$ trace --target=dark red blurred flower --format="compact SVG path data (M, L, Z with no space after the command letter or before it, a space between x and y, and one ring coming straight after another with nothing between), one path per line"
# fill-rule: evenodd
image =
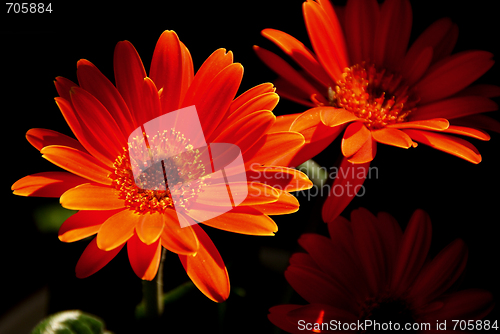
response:
M354 323L370 320L374 322L399 324L430 323L434 332L437 320L441 323L447 319L448 331L453 324L451 320L468 320L481 319L489 313L494 305L490 292L478 289L470 289L448 293L449 288L456 282L465 268L468 251L463 241L459 239L452 242L430 261L427 254L431 243L431 221L424 211L418 210L413 214L404 233L397 222L391 215L382 212L375 216L365 209L361 208L351 213L351 220L340 217L328 224L330 238L312 233L302 235L298 242L307 253L295 253L290 259L290 265L285 273L286 279L298 294L307 301L309 305L281 305L270 308L269 319L277 326L291 333L315 332L313 333L338 332L340 330L308 331L299 329L299 320L304 327L306 323Z

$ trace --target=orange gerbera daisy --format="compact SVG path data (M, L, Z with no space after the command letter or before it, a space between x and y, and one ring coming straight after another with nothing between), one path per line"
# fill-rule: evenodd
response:
M412 24L411 4L406 0L386 0L381 6L374 0L349 0L345 8L336 11L328 0L308 1L303 4L304 18L314 53L292 36L274 29L265 29L261 33L273 42L301 67L303 71L297 71L278 56L265 49L255 46L256 54L280 76L276 82L279 95L313 108L301 114L283 116L278 119L276 127L301 132L306 137L306 144L298 154L281 159L295 166L316 155L329 145L344 130L341 147L344 158L343 167L352 166L347 162L359 164L359 168L368 169L369 163L375 156L378 143L407 148L422 143L477 164L482 158L475 147L467 141L453 135L461 135L483 140L491 138L483 129L500 132L500 123L480 113L496 110L498 105L489 98L500 95L499 87L488 85L467 87L493 66L492 54L485 51L468 51L451 54L458 35L458 27L447 18L440 19L426 29L408 49L408 45ZM332 220L346 207L350 197L345 197L337 204L332 203L334 199L331 195L323 213L324 220ZM335 183L350 182L358 183L364 180L337 179Z
M430 219L424 211L418 210L413 214L403 234L399 225L391 215L382 212L375 216L365 209L361 208L351 213L351 221L341 217L328 224L330 238L312 233L302 235L298 242L307 253L294 253L285 274L287 280L297 293L307 301L310 305L281 305L270 308L269 319L277 326L291 333L330 333L344 331L370 332L389 329L382 327L391 324L393 330L417 330L417 326L424 332L440 332L446 328L436 328L437 323L447 322L447 330L452 330L454 324L452 320L478 320L486 316L494 306L492 295L485 290L471 289L446 293L461 275L466 265L468 251L463 241L459 239L452 242L433 259L429 261L427 256L431 241L432 230ZM431 327L419 327L429 323Z
M278 227L268 215L293 213L298 209L298 201L289 192L313 186L304 174L288 168L268 166L275 158L301 148L305 140L301 134L288 131L277 132L269 130L276 121L272 111L278 101L273 84L266 83L252 88L235 98L243 73L243 65L233 62L232 53L218 48L194 75L192 59L188 50L173 31L165 31L156 44L148 77L137 52L129 41L117 43L114 56L115 87L90 61L80 60L77 65L78 85L67 79L58 76L55 83L59 96L55 100L77 140L52 130L30 129L26 138L45 158L68 172L44 172L24 177L13 185L14 194L26 196L59 197L63 207L79 211L64 222L59 231L60 241L72 242L97 234L85 249L76 266L76 275L82 278L93 274L107 264L126 244L130 263L135 273L144 280L152 280L156 275L163 247L177 254L191 280L210 299L220 302L229 296L229 280L225 266L215 246L197 222L231 232L255 235L273 235ZM126 139L132 132L145 123L162 115L192 105L196 107L206 143L233 143L241 150L247 182L236 184L236 191L246 191L248 195L241 204L228 212L213 218L223 191L227 197L226 184L221 180L184 196L185 206L174 209L172 198L173 191L188 193L183 183L167 184L167 188L154 188L164 177L141 180L151 186L143 189L137 186L129 153L141 149ZM174 131L166 140L163 133L148 133L149 145L156 147L155 155L165 155L175 145L189 147L189 139ZM188 203L198 203L194 208Z

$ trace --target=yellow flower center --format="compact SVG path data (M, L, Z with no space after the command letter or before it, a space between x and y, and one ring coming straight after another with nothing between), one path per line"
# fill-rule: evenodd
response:
M411 112L415 110L418 99L409 89L408 85L405 85L400 75L388 72L384 69L378 69L372 64L369 65L364 62L345 69L343 77L334 88L329 87L328 94L330 105L350 111L358 117L366 120L365 125L369 128L375 129L382 128L390 124L404 122Z
M113 185L120 193L120 198L124 200L126 207L139 213L156 212L164 212L168 209L188 208L190 200L197 196L204 184L204 179L208 178L211 174L206 174L200 151L194 148L183 135L173 130L166 130L151 137L148 135L143 138L135 137L124 150L123 154L117 157L114 163L114 171L110 176ZM184 152L173 156L172 152ZM147 146L143 146L145 141Z

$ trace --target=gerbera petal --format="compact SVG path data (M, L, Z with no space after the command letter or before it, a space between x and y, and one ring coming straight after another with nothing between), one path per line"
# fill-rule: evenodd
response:
M138 236L134 234L127 242L127 251L130 263L135 274L141 279L150 281L153 280L157 273L161 257L161 244L158 240L153 243L148 245L142 242Z
M355 245L364 275L366 281L371 291L372 296L378 294L383 287L386 281L385 261L383 247L377 229L377 220L369 211L363 208L360 208L351 212L351 223Z
M123 199L119 199L119 193L113 188L106 186L90 183L86 183L68 190L60 196L60 202L63 207L74 210L110 210L124 208L125 204Z
M355 154L367 141L371 140L371 136L370 132L362 122L356 122L349 125L346 129L343 136L342 145L341 143L342 152L345 157L349 157Z
M25 196L48 197L59 197L68 190L84 183L88 183L88 180L67 172L41 172L21 178L13 184L11 188L15 195Z
M288 304L286 305L282 305L274 306L269 309L268 319L275 325L281 329L293 334L300 334L304 331L299 330L296 322L291 322L287 320L286 314L291 311L302 307L302 305L292 305Z
M147 245L150 245L157 241L163 231L164 227L164 215L156 212L152 213L144 214L139 221L135 228L136 234L143 243Z
M411 58L407 55L404 59L401 69L401 74L406 80L407 85L411 86L421 78L425 73L429 67L431 63L433 56L433 50L430 46L421 50L420 54L416 54Z
M90 154L98 159L111 168L117 155L111 155L106 149L102 148L102 142L91 133L84 125L77 115L70 101L60 98L55 98L56 104L57 104L67 123L78 140Z
M230 211L211 219L205 219L207 212L211 213L208 208L204 210L193 209L188 211L187 214L196 220L201 221L206 225L223 230L238 233L252 235L273 236L278 229L274 221L265 214L250 207L236 207ZM214 216L212 213L210 217Z
M305 92L306 96L311 96L316 94L321 95L321 93L311 84L296 70L290 65L280 57L273 53L263 48L254 45L253 49L261 60L262 61L275 72L284 79L291 84Z
M480 114L476 114L455 119L452 121L454 125L461 125L461 126L478 128L499 133L500 133L500 122L488 116Z
M227 54L225 49L221 48L212 53L205 61L196 73L194 78L186 93L185 98L180 107L186 107L195 104L195 98L207 89L207 85L226 67L233 63L233 55L231 51L227 52Z
M442 131L446 133L457 134L462 135L486 141L490 140L490 135L484 131L478 129L462 126L451 125L445 130Z
M482 319L494 308L494 302L492 294L487 291L479 289L467 289L450 294L440 299L445 304L439 311L432 313L433 320L438 318L440 322L444 320L463 320Z
M113 61L116 86L127 105L132 115L136 120L136 124L141 125L150 119L144 119L140 112L142 109L142 99L143 83L144 79L147 75L139 55L133 45L128 41L118 42L115 48Z
M318 107L314 109L319 110L321 120L323 124L327 126L334 127L354 121L361 120L352 113L342 108L326 107Z
M379 212L377 215L378 223L377 221L378 226L377 230L379 234L384 253L385 264L386 270L386 278L390 280L399 251L403 234L399 224L392 216L384 212ZM390 285L390 281L388 282Z
M408 224L404 233L398 258L396 262L392 278L392 289L396 292L400 293L406 290L412 284L419 273L427 257L431 241L432 228L430 219L426 212L417 209L412 216Z
M373 59L373 46L375 38L375 32L379 18L379 6L376 0L356 0L348 2L345 9L346 23L345 27L346 39L348 41L349 53L352 64L358 64L369 59Z
M236 94L242 79L243 71L242 65L238 63L233 63L219 72L211 82L203 82L206 86L203 90L199 91L192 102L196 107L200 121L205 137L208 141L212 133L226 115L229 107Z
M297 324L302 320L306 323L313 324L319 322L319 323L338 324L340 328L340 323L356 323L358 320L358 316L341 308L333 307L327 304L320 304L316 303L303 306L299 308L289 311L286 316L290 322ZM325 330L321 330L321 332L326 332ZM330 322L334 320L337 322ZM330 329L333 326L329 326Z
M251 207L261 212L266 215L277 215L290 214L298 211L299 207L299 203L296 197L284 191L279 191L280 195L277 201L270 203L255 205Z
M353 294L352 298L363 296L368 292L364 277L356 265L352 266L352 259L347 255L339 244L334 244L329 238L313 233L305 233L299 238L298 243L312 258L317 265L322 271L330 276L334 280L341 284L346 290Z
M449 123L447 119L443 118L437 118L435 119L426 119L419 121L411 121L399 123L391 124L386 127L389 128L395 128L400 129L411 128L415 129L434 130L439 131L447 129L449 127Z
M286 33L275 29L264 29L261 33L262 35L272 41L284 52L289 56L300 66L324 85L327 86L331 85L331 80L325 73L323 69L312 53L303 43Z
M71 101L80 121L83 129L90 132L99 143L99 151L107 155L111 160L122 153L124 144L128 141L115 121L106 109L98 100L85 90L74 86L70 92L71 97Z
M236 122L255 112L263 110L267 110L272 111L279 101L279 97L276 93L272 92L268 92L257 96L248 101L239 107L231 111L231 107L226 119L219 125L212 135L213 138L217 137L225 129L229 127ZM206 140L210 142L210 138Z
M110 251L103 251L97 247L96 238L94 238L89 244L84 251L78 261L76 267L75 271L78 278L85 278L93 274L102 268L108 263L117 255L124 245L122 245Z
M59 76L54 80L54 84L58 93L60 97L68 101L70 101L70 92L71 88L78 85L72 81L66 78Z
M480 77L493 66L492 54L485 51L464 51L451 56L437 63L430 68L427 73L413 88L415 92L420 98L420 103L425 104L451 95L466 87Z
M182 264L188 275L198 289L209 298L216 302L223 302L228 298L230 291L230 285L227 271L223 261L216 247L200 226L194 224L193 229L194 229L200 244L198 251L195 255L179 255Z
M93 211L83 210L74 214L64 221L59 230L58 235L59 240L66 242L74 242L85 238L97 233L102 223L117 212L116 210L100 211Z
M255 144L271 127L275 120L275 116L271 111L261 110L248 115L235 122L230 126L226 128L211 142L218 143L230 143L238 146L243 154Z
M125 138L139 125L135 124L129 109L123 98L113 84L89 61L82 59L77 64L77 75L80 86L99 100L115 121Z
M419 130L414 130L406 129L405 131L412 139L418 142L432 147L442 151L456 156L476 164L480 163L482 159L478 150L471 144L463 139L452 136L431 132Z
M370 139L366 141L358 151L348 159L348 161L357 164L363 164L372 161L375 157L377 150L377 142L372 138L370 138Z
M111 172L110 169L95 158L89 154L70 147L53 145L45 147L41 150L42 156L44 158L56 165L72 173L92 181L106 185L111 185L112 181L108 176Z
M411 147L413 142L409 136L405 133L397 129L391 128L381 128L383 129L373 130L370 132L374 140L381 143L394 146L403 148L407 148Z
M421 106L410 116L410 120L425 120L435 118L439 118L452 119L469 115L474 114L497 110L498 106L495 102L486 97L478 96L462 96L447 99Z
M165 113L179 109L184 77L183 68L183 58L181 46L178 36L174 31L167 30L162 33L156 45L153 55L149 74L158 89L163 89L161 103L162 112Z
M334 281L326 274L321 271L316 271L312 269L307 269L293 266L289 266L285 272L285 276L288 282L297 293L309 303L316 303L327 304L336 307L348 310L356 310L356 304L352 298L345 291L339 284Z
M352 200L362 187L362 185L368 174L370 163L356 164L350 163L347 158L344 157L339 167L337 175L322 209L322 217L325 222L330 222L334 221Z
M270 185L274 188L284 191L289 192L308 189L312 187L312 183L307 176L307 175L298 170L284 167L268 166L261 166L257 164L253 164L247 172L247 180L258 182Z
M138 214L130 210L126 209L119 212L109 218L101 225L96 238L98 247L103 250L109 251L121 245L134 235L134 228L143 220L147 218L143 215Z
M408 295L408 299L412 300L417 305L423 305L441 295L457 280L464 270L467 261L468 253L465 243L461 240L457 239L445 248L428 264L423 268L412 287Z
M85 148L76 140L59 132L47 129L33 128L26 133L26 137L29 142L36 148L40 150L44 147L52 145L57 145L70 147L81 151L86 152Z
M163 231L160 237L162 246L171 251L178 254L188 255L192 255L196 253L199 247L199 243L195 233L191 226L197 224L191 218L183 214L177 213L173 210L166 210Z
M387 0L382 4L380 14L380 19L376 28L374 38L374 63L393 70L397 70L406 52L411 31L412 21L412 12L410 3L405 0L401 1L397 0Z
M336 82L342 78L343 71L349 64L346 45L342 29L334 12L329 17L321 6L315 2L310 1L303 3L303 10L305 22L310 39L318 59L333 81Z

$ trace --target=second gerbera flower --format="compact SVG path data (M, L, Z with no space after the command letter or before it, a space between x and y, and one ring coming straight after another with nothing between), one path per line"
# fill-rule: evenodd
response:
M62 225L58 236L62 241L72 242L97 234L83 253L76 267L77 277L88 277L103 267L127 244L127 252L134 272L143 279L150 280L156 276L162 247L178 254L186 272L200 290L211 299L219 302L225 300L229 293L229 280L225 266L214 244L196 221L203 220L204 224L232 232L256 235L273 235L278 228L269 215L292 213L298 209L298 202L289 192L312 187L311 183L303 173L283 167L263 168L278 156L299 149L304 142L302 134L286 131L277 132L269 130L276 121L272 111L279 99L270 83L254 87L234 99L242 78L243 68L240 63L233 63L232 53L221 49L214 52L194 75L192 60L188 50L173 31L165 31L157 42L148 77L136 49L127 41L118 43L115 50L114 63L116 87L89 61L79 60L77 69L78 85L67 79L58 77L55 83L59 96L56 102L77 140L54 131L34 128L27 133L28 142L40 150L44 158L69 172L44 172L28 176L16 182L12 188L15 194L26 196L59 197L63 207L79 211ZM127 144L127 139L134 130L151 120L168 113L192 105L196 106L206 143L230 143L238 146L242 154L249 183L244 184L249 196L236 208L215 218L204 220L213 211L217 211L217 198L189 193L188 200L201 202L194 210L174 211L169 189L141 189L134 178L128 151L138 149ZM171 137L186 147L190 145L180 133ZM160 139L156 139L159 147L170 147ZM157 182L149 179L142 182Z

